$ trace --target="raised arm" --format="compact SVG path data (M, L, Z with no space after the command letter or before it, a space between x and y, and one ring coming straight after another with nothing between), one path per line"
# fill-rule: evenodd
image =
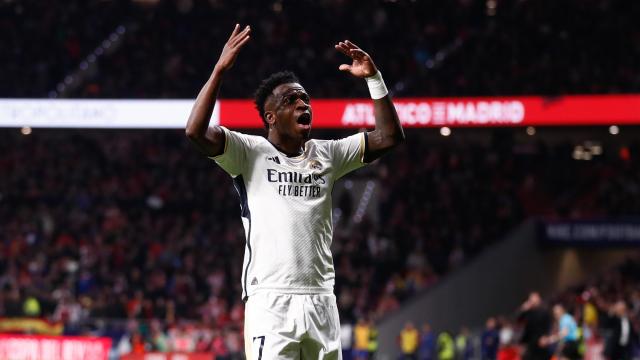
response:
M230 37L225 45L210 77L201 90L197 97L188 120L185 131L187 136L199 150L207 156L212 157L222 154L224 150L225 134L219 126L208 127L211 118L221 84L224 73L232 67L240 50L250 40L250 27L246 26L243 30L240 30L240 25L237 23Z
M396 110L390 97L386 92L381 75L370 56L364 51L348 40L346 40L335 45L336 49L349 57L353 60L351 65L343 64L339 65L339 70L347 72L356 77L365 79L377 89L372 94L374 104L375 130L367 133L368 142L364 160L366 162L372 162L394 147L401 143L405 138ZM385 92L380 92L381 86Z

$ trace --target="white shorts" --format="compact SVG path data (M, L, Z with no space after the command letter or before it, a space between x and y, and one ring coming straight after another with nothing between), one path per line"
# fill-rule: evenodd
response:
M245 327L244 331L246 360L301 359L342 359L341 348L339 318L335 295L331 294L314 294L310 295L294 294L285 294L266 292L260 292L249 297L245 305Z

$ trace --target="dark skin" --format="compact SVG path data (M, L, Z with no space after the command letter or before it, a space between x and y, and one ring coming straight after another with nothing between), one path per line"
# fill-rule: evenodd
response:
M249 41L251 29L248 25L243 29L237 24L224 47L211 75L196 99L185 130L187 136L201 152L210 157L221 155L224 150L225 138L224 133L219 126L208 126L224 74L232 67L241 49ZM304 143L309 139L312 120L312 110L309 96L299 83L279 84L265 103L265 120L268 125L267 139L280 151L291 156L300 155L304 150ZM375 130L369 132L365 162L374 161L404 140L404 133L390 97L388 95L374 101ZM362 79L375 75L378 71L370 56L350 41L346 40L335 45L335 49L352 59L352 64L341 64L338 69Z
M267 139L279 150L290 156L300 155L303 151L303 145L309 139L311 127L312 111L309 96L301 85L297 83L288 83L277 86L273 91L273 95L268 98L265 104L265 112L264 116L268 126L268 134Z

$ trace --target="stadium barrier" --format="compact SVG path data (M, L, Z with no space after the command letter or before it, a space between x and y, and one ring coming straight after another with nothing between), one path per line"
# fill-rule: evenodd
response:
M549 97L420 98L399 98L394 100L402 124L406 127L467 127L611 125L640 124L640 94L630 95L588 95ZM184 128L194 100L95 100L45 99L0 99L0 127L97 128ZM318 99L311 102L314 114L313 126L317 128L355 128L371 126L375 124L372 100L359 99ZM262 128L263 125L251 100L219 100L214 110L211 123L236 128Z
M64 330L64 324L61 322L52 322L44 319L23 317L24 318L0 318L0 333L25 333L47 335L61 335Z

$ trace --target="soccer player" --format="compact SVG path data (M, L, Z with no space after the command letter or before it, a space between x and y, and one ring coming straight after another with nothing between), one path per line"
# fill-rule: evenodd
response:
M198 95L187 123L186 134L199 150L230 174L241 201L241 214L246 236L246 245L241 280L245 305L245 348L247 359L341 359L338 312L333 289L335 276L330 246L332 239L331 192L335 181L350 172L376 159L403 141L404 135L394 107L380 74L369 55L349 41L339 42L334 48L352 59L352 63L339 65L339 70L366 80L374 103L375 131L356 134L339 140L322 140L310 139L313 114L309 96L293 73L287 72L273 74L261 83L255 94L256 106L267 132L267 137L247 135L218 126L208 126L223 77L232 66L240 51L250 39L251 28L235 26L210 77Z

